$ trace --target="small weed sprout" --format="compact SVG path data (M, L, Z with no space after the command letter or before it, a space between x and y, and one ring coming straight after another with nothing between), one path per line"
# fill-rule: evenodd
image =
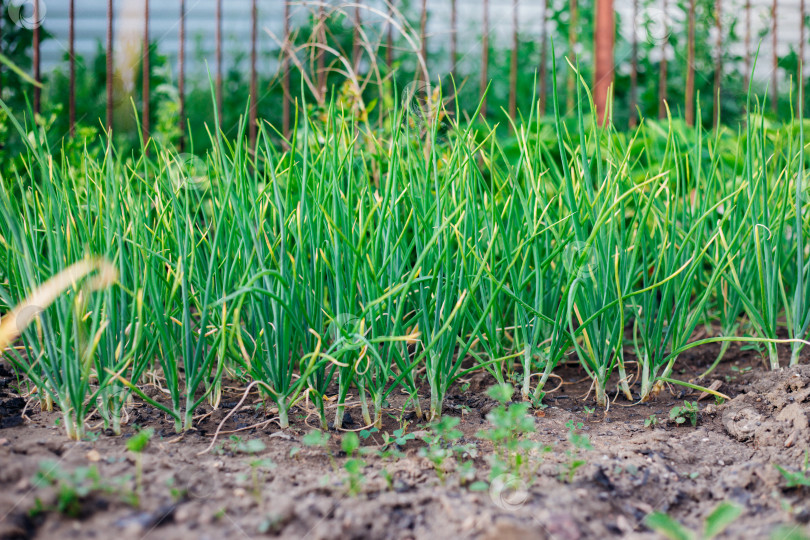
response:
M139 431L128 440L126 444L128 450L135 455L136 475L135 474L136 486L136 499L139 500L143 493L143 469L142 456L144 451L148 445L154 433L153 428L146 428Z
M488 395L500 403L487 414L487 418L493 428L479 432L478 436L492 442L495 448L495 452L491 458L491 466L490 479L505 473L509 473L520 476L524 468L528 463L531 452L537 448L537 444L529 440L525 436L535 431L535 425L532 417L528 412L531 405L527 402L521 403L512 403L507 407L513 393L513 387L508 384L500 384L489 389Z
M268 458L258 458L250 461L253 491L254 499L259 503L261 503L260 475L262 470L266 471L275 468L275 463Z
M57 463L46 461L40 464L32 482L35 487L42 488L53 486L56 488L56 503L54 507L45 506L39 497L35 498L34 506L28 513L33 517L54 510L67 517L76 518L81 517L83 509L83 501L94 493L118 494L127 504L137 506L137 497L120 487L104 483L96 466L80 467L72 471L65 471Z
M803 464L800 471L793 472L785 469L778 464L774 464L774 467L780 472L787 482L786 484L786 488L806 487L810 487L810 460L810 453L806 450Z
M658 420L655 414L651 414L649 417L644 420L644 427L647 428L653 428L658 425Z
M569 429L568 438L572 448L566 451L566 455L569 461L564 465L564 469L560 476L562 480L572 483L576 470L587 463L583 457L582 452L593 449L588 436L579 432L584 427L582 423L575 424L573 420L569 420L565 426Z
M236 443L234 448L236 452L247 454L256 454L263 451L267 447L261 440L257 439L252 439L247 441L239 441Z
M334 471L338 470L333 454L329 448L330 434L318 430L314 430L303 437L302 441L304 445L308 447L321 448L326 451L332 467Z
M348 432L342 437L341 448L347 454L347 459L344 468L348 474L347 480L348 484L348 491L350 495L354 496L358 495L365 480L363 470L365 463L362 459L354 457L360 446L360 440L356 433L352 432Z
M684 406L676 406L671 409L670 414L670 419L675 421L675 423L679 425L684 424L688 419L694 428L696 426L698 421L700 412L697 402L691 402L684 401Z
M457 448L452 444L462 437L462 432L456 428L460 421L457 417L447 417L443 417L438 421L432 424L427 434L421 438L428 445L420 449L419 455L426 458L433 466L441 482L444 483L444 461L454 456Z
M743 510L741 506L728 502L722 502L704 519L702 534L696 531L690 530L668 515L660 512L654 512L645 518L645 524L651 529L672 540L709 540L719 535L740 516Z

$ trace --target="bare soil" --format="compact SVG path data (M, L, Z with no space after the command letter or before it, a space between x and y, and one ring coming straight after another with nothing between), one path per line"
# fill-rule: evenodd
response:
M302 408L292 414L292 428L281 432L274 423L238 432L241 442L259 438L266 447L257 454L241 453L228 433L219 436L214 450L205 452L217 427L242 396L236 389L225 397L221 409L201 411L197 429L179 437L162 413L138 402L130 410L124 436L115 437L97 427L92 440L69 442L56 422L59 414L40 412L30 403L24 419L21 413L26 401L11 392L16 383L9 372L0 370L0 538L230 539L271 537L292 538L453 538L510 539L657 538L643 523L652 510L662 510L696 532L719 501L733 501L745 509L722 538L802 538L810 535L810 488L789 488L774 463L794 472L800 470L810 443L810 364L774 372L765 371L758 356L732 346L725 362L701 384L722 381L720 391L734 398L718 406L712 397L701 400L698 427L669 421L671 407L699 399L699 392L676 386L664 390L653 403L632 403L618 395L607 411L596 409L582 371L572 366L558 371L566 383L544 400L548 407L533 414L537 432L530 437L552 449L536 459L536 473L511 489L471 491L469 480L463 481L452 461L446 464L443 482L418 450L425 443L413 439L401 448L406 457L389 460L367 454L360 494L349 495L338 436L332 434L331 457L324 449L307 447L301 441L317 419ZM489 481L490 443L475 436L489 425L484 416L495 404L485 395L492 378L479 373L447 399L445 414L460 416L464 442L475 445L476 481ZM74 518L57 511L58 493L56 487L38 487L32 479L42 466L68 472L94 465L105 487L81 496ZM157 433L143 455L143 494L137 507L127 500L135 485L135 458L125 445L137 426L152 426ZM561 475L570 460L567 421L581 422L593 446L569 483ZM717 347L709 346L685 355L678 379L693 380L717 354ZM265 411L246 405L223 424L223 431L240 430L268 419ZM383 432L400 428L402 396L395 396ZM251 468L256 459L272 460L273 469ZM381 444L379 433L363 441L367 447ZM348 416L359 427L359 409L353 408ZM411 432L425 429L414 419L406 429ZM651 414L659 420L655 427L643 426Z

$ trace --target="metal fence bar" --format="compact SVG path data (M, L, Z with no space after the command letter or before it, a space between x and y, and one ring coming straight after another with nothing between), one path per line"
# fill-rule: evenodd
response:
M778 79L777 75L778 59L778 50L777 52L778 41L777 0L773 0L771 12L772 22L772 69L771 76L772 96L771 107L773 112L776 113L778 104Z
M519 23L518 18L519 12L518 8L519 0L513 0L512 13L513 16L512 50L510 72L510 89L508 107L510 117L516 120L517 114L517 86L519 43L519 37L518 33L519 27Z
M685 90L685 121L688 126L693 126L695 121L694 112L695 114L694 94L695 88L694 84L695 72L695 7L696 0L689 0L688 13L687 63L687 68Z
M546 104L547 100L548 83L547 69L548 38L547 33L548 4L548 0L543 0L541 16L541 53L539 71L540 86L539 95L539 99L540 115L545 115L547 108Z
M667 113L666 108L667 94L668 76L667 72L668 68L667 49L669 42L668 34L669 30L668 0L663 0L663 38L661 41L661 59L659 67L659 86L658 99L659 105L658 116L660 120L666 118Z
M258 23L257 25L258 13L257 0L252 0L251 7L251 63L250 86L249 133L249 141L251 150L255 150L257 137L257 41Z
M37 83L41 83L41 52L40 47L41 43L40 18L40 0L34 0L33 3L33 48L33 78ZM40 86L34 86L34 113L38 115L41 111L41 90Z
M282 52L282 62L281 67L283 75L282 82L283 97L282 100L282 132L285 138L290 137L290 121L291 123L290 112L291 99L290 90L290 65L288 57L288 53L286 50ZM284 40L285 48L290 46L290 38L291 34L290 23L290 2L285 0L284 3Z
M569 56L574 54L576 48L578 19L578 7L577 0L570 0L569 5L568 51ZM563 64L563 71L567 74L566 99L566 111L571 111L574 109L576 76L569 67Z
M3 40L2 42L3 31L4 15L0 12L0 53L3 53ZM2 82L3 70L3 66L0 62L0 96L2 96L3 85Z
M458 29L457 20L458 16L457 9L457 0L451 0L450 27L450 62L452 79L455 81L457 73L457 47Z
M615 16L613 0L596 0L596 18L594 31L595 61L593 98L594 97L598 125L603 125L610 121L608 103L614 77Z
M180 153L185 151L186 116L185 109L185 43L186 11L185 0L180 0L179 40L178 63L178 83L179 105L179 126L180 130L179 147Z
M638 0L633 0L632 17L631 57L630 86L629 119L628 124L631 129L637 127L637 121L636 112L638 101L638 72L639 68L637 26L639 14L639 7Z
M319 47L315 50L316 58L316 75L320 100L326 100L326 80L324 51ZM316 36L317 44L322 47L326 42L325 15L325 9L323 5L318 5L318 18Z
M489 51L489 33L490 29L489 18L489 0L483 0L483 20L482 31L483 33L481 42L482 46L482 64L480 78L480 100L481 104L480 109L482 118L486 118L487 110L487 86L489 82L488 77Z
M106 90L107 94L106 111L106 128L110 133L113 129L113 108L114 104L113 77L113 71L114 67L113 60L113 21L114 13L113 0L108 0L107 7L107 24L106 47Z
M354 26L353 31L352 54L352 65L356 72L359 68L359 65L361 53L360 32L362 21L361 7L354 7ZM355 0L358 4L362 3L362 0Z
M427 0L422 0L421 5L420 30L421 55L423 63L426 67L428 58L427 38L426 31L428 10L427 12ZM428 74L424 74L421 76L425 76Z
M804 112L804 35L804 19L805 13L804 4L804 0L799 1L799 71L798 75L799 83L799 99L801 100L802 108L802 115Z
M687 67L684 101L684 116L688 126L696 122L695 84L696 40L696 0L687 2ZM713 112L712 125L718 127L720 119L725 47L729 45L723 33L728 31L723 22L723 0L713 0L716 36L714 45ZM144 0L143 57L142 61L143 137L148 141L151 131L151 41L150 0ZM116 14L114 0L107 0L106 40L106 125L113 130L116 84L114 57L114 23ZM250 140L255 147L258 124L258 0L251 0ZM69 136L75 136L77 108L76 21L75 0L68 0ZM186 139L186 0L180 0L178 71L180 150L184 150ZM517 118L520 43L519 26L520 21L519 0L513 0L508 112L511 118ZM634 128L638 122L636 111L639 104L639 42L635 26L639 16L640 0L632 0L633 31L631 41L629 96L630 114L629 125ZM216 88L217 113L222 123L224 110L223 12L225 0L215 0L216 58L217 65ZM548 92L548 37L548 0L542 0L540 45L539 102L541 113L546 113ZM779 1L771 0L770 5L770 25L773 69L770 75L771 108L776 113L779 103L778 49L779 43ZM669 36L669 0L662 0L664 12L659 71L659 117L666 116ZM482 60L480 79L482 116L487 114L486 88L489 84L491 15L489 0L482 0L483 11ZM281 61L283 97L282 128L285 137L290 133L292 105L290 61L286 51ZM35 80L41 81L42 31L39 24L41 0L33 0L32 75ZM746 0L743 5L745 84L749 85L752 63L752 1ZM458 74L458 0L450 0L450 72L454 79ZM799 23L798 55L800 60L799 93L803 96L806 83L803 74L803 63L806 49L805 0L799 0L797 7ZM352 52L355 69L359 69L362 55L362 35L363 15L360 5L355 5ZM579 40L579 1L568 0L568 29L569 53L573 53ZM420 60L428 62L428 1L420 0ZM326 93L326 73L323 49L316 48L318 66L317 78L322 100ZM316 39L323 45L326 37L326 14L324 4L318 7ZM385 60L390 67L394 59L394 25L388 20ZM284 39L287 43L291 36L290 1L284 0ZM567 73L567 106L573 109L575 96L575 75ZM40 113L43 104L41 88L34 87L33 111ZM389 18L395 16L394 0L386 1ZM4 29L0 26L0 38Z
M144 151L147 151L150 134L150 78L151 74L150 59L150 4L149 0L144 0L144 32L142 52L143 52L142 67L142 98L143 100L142 125L144 145Z
M751 66L751 7L751 0L746 0L745 7L745 52L744 56L745 60L744 83L744 89L747 91L750 84Z
M713 90L713 125L716 129L718 125L720 116L720 102L721 80L723 65L723 44L722 5L722 0L716 0L715 9L715 19L717 35L716 44L716 51L715 70Z
M393 30L394 26L392 22L394 17L394 10L393 6L395 0L387 0L388 7L387 12L389 18L387 27L386 46L386 64L389 70L391 69L393 62Z
M222 37L222 25L223 19L222 4L223 0L217 0L215 11L216 27L215 31L216 51L216 99L218 120L221 126L223 122L223 60Z
M69 7L69 134L71 138L75 137L76 117L76 69L75 46L75 0L70 0Z

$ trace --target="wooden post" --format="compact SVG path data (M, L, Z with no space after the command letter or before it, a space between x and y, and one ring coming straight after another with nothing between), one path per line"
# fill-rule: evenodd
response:
M179 40L178 71L179 115L178 119L180 131L179 148L180 152L185 152L185 134L186 130L185 121L185 19L186 13L185 4L185 0L180 0Z
M75 136L76 114L76 70L75 47L75 0L70 0L69 7L69 134L71 138Z
M282 67L283 72L282 85L283 94L282 105L282 132L285 138L288 138L290 134L290 103L291 99L290 92L290 76L288 55L289 53L285 50L283 54ZM289 46L290 36L290 1L284 0L284 38L285 48Z
M631 129L637 127L638 85L638 46L637 25L639 14L638 7L638 0L633 0L632 17L633 15L631 46L631 60L630 83L630 88L629 119L628 124Z
M41 36L40 27L40 0L33 0L33 60L33 78L37 83L41 82L41 62L40 55ZM41 111L41 88L38 86L34 86L34 113L38 115Z
M713 125L716 129L719 123L720 115L720 101L721 81L723 66L723 43L722 6L722 0L716 0L715 12L717 36L716 43L716 49L715 72L713 90Z
M578 9L577 0L570 0L569 5L568 51L569 59L573 62L574 60L573 55L576 47L577 39L578 13ZM577 75L571 71L570 67L564 64L563 67L567 75L566 96L566 111L572 111L575 106L576 79Z
M108 0L107 7L107 25L106 48L106 90L107 94L106 113L106 129L111 133L113 129L113 117L114 95L113 82L114 84L113 73L114 66L113 59L113 19L114 15L113 0Z
M142 129L144 144L146 149L150 134L150 76L151 72L150 65L150 4L149 0L144 0L144 33L142 50L143 54L142 65L142 90L143 108Z
M615 17L613 5L613 0L596 0L596 20L594 41L595 51L595 68L594 97L598 124L603 125L609 121L608 113L609 96L613 84L614 74Z
M667 74L668 65L667 54L667 47L669 43L669 30L668 7L668 1L664 0L663 5L663 35L661 43L661 59L659 67L659 93L658 97L659 105L658 118L662 119L666 118L667 113L666 108L668 79Z
M487 114L487 100L486 93L488 82L489 46L489 0L483 0L483 24L482 28L483 32L482 39L482 65L480 77L480 85L481 117L485 119Z
M693 126L695 121L694 86L695 69L694 65L695 59L695 4L696 0L690 0L689 5L688 22L687 67L685 89L685 118L687 126Z
M257 102L258 98L257 93L257 53L258 15L257 0L252 0L251 7L251 63L250 86L249 133L249 142L251 151L255 152L257 139Z
M223 123L223 61L222 38L222 23L223 19L222 4L223 0L217 0L215 17L216 21L215 39L216 43L216 68L217 72L216 77L216 91L217 113L220 125Z
M771 13L772 21L772 63L771 78L772 96L771 107L773 112L776 113L778 108L778 76L777 72L778 66L778 41L777 0L773 0Z
M541 51L539 75L540 83L539 98L540 116L545 115L547 108L547 93L548 89L547 72L547 53L548 49L547 22L548 0L543 0L541 16Z
M519 35L518 6L519 0L513 0L513 21L512 50L510 72L510 77L509 114L511 118L516 119L517 115L516 105L517 95L518 56L519 52Z

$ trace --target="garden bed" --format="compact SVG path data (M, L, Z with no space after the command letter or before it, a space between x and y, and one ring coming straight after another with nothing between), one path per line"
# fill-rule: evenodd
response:
M457 417L474 473L449 457L438 472L421 453L426 426L400 410L406 396L392 395L381 431L360 436L364 449L356 493L351 495L339 435L333 432L326 447L305 445L306 437L319 422L300 407L290 412L291 427L281 432L274 423L220 436L208 452L215 431L243 395L237 388L225 393L220 409L202 408L194 429L177 437L171 420L153 407L137 403L128 410L129 421L121 438L90 429L88 441L72 442L55 423L61 415L29 406L22 421L19 399L5 385L0 403L0 516L0 538L251 538L269 536L288 538L568 538L657 538L644 522L653 510L665 513L691 530L700 530L707 515L722 501L741 506L742 512L723 533L727 538L804 538L810 516L806 487L790 488L775 464L793 473L801 470L810 437L810 365L765 372L758 356L732 345L727 357L736 360L722 364L703 384L721 381L720 391L734 399L721 404L685 387L666 388L653 403L630 404L620 393L606 412L594 407L589 378L571 363L558 371L566 384L545 398L545 408L531 410L536 432L526 436L549 450L532 454L529 475L489 478L492 444L477 435L490 427L486 414L497 405L485 392L493 380L480 371L452 388L444 407L445 417ZM138 506L133 505L137 457L126 445L136 426L153 428L156 432L143 454L143 490ZM688 352L680 378L694 379L717 356L717 344ZM243 406L222 424L223 433L267 421L266 410ZM697 402L700 410L696 428L670 419L670 411L686 402ZM404 444L384 446L383 433L392 433L407 424ZM361 429L359 409L349 408L345 428ZM572 446L572 425L577 435L586 435L592 448ZM33 480L38 471L47 473L53 485ZM402 457L379 457L385 447ZM570 483L566 477L574 461L585 462L572 471ZM68 495L90 486L72 502ZM65 508L59 511L59 483ZM98 471L98 481L94 481L88 466Z

